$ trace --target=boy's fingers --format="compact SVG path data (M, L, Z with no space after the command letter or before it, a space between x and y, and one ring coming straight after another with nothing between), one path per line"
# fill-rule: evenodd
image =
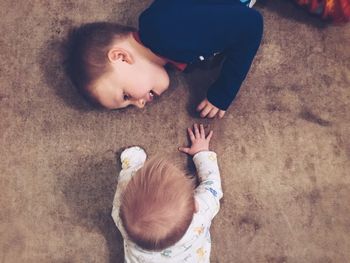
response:
M179 147L178 150L185 153L189 153L190 148L184 147Z
M214 118L219 111L219 109L215 108L213 108L208 115L208 118Z
M208 101L204 100L197 106L197 111L200 111L206 106L207 102Z
M210 141L212 137L213 133L212 129L207 136L207 138L206 139Z
M187 128L190 139L192 142L195 140L195 136L191 128Z
M198 124L194 124L194 134L196 138L200 138L200 132L199 134Z
M200 136L201 138L205 138L205 132L203 124L200 124Z
M226 111L220 110L219 113L219 115L218 115L220 119L223 118L224 114L225 116Z
M209 106L211 105L206 105L206 107L201 111L200 116L203 118L205 118L211 110L213 108Z

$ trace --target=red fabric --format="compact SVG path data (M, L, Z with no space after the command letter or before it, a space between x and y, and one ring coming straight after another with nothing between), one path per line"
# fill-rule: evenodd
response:
M181 71L184 71L186 69L187 65L186 63L181 63L168 59L164 57L160 56L158 54L156 55L166 60L167 62L168 63L172 65L176 68ZM133 36L137 42L139 42L142 46L143 44L141 40L138 32L133 32Z
M329 18L333 20L335 22L348 22L350 19L350 0L295 0L299 5L307 7L310 12L316 14L320 15L323 19L327 19Z

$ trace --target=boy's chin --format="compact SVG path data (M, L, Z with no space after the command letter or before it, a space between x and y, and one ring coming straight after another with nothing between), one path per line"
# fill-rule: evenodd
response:
M164 77L162 79L162 83L161 87L163 88L159 89L163 91L160 94L167 90L169 88L170 82L170 78L167 72L165 70L164 72Z
M170 80L168 77L163 86L162 93L161 91L160 95L168 89L170 85Z

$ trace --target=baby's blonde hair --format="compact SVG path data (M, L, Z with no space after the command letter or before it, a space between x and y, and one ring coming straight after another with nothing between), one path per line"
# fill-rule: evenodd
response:
M162 250L174 244L181 239L186 232L192 220L195 209L194 192L195 183L193 179L188 176L178 168L167 161L163 159L151 159L137 172L129 182L122 194L120 213L122 223L130 239L140 247L149 250Z

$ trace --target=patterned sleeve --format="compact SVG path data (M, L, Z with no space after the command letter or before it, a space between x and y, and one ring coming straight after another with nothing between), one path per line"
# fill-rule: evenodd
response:
M199 212L205 215L209 219L207 220L212 220L219 210L220 206L220 199L222 198L223 194L221 185L221 181L219 169L217 162L217 157L215 152L209 151L204 151L196 154L193 158L196 167L200 182L200 185L196 189L195 194L196 200L199 205Z
M122 169L118 177L118 182L123 181L128 181L132 178L131 177L137 170L143 166L146 160L147 156L145 152L141 147L137 146L133 146L124 150L121 154L120 158L122 166Z
M126 237L125 232L122 226L119 215L120 202L121 194L129 181L139 168L141 168L146 160L147 156L144 150L141 147L135 146L126 149L123 151L120 158L122 166L122 169L118 177L118 181L117 188L114 198L113 204L112 215L114 221L124 238Z

